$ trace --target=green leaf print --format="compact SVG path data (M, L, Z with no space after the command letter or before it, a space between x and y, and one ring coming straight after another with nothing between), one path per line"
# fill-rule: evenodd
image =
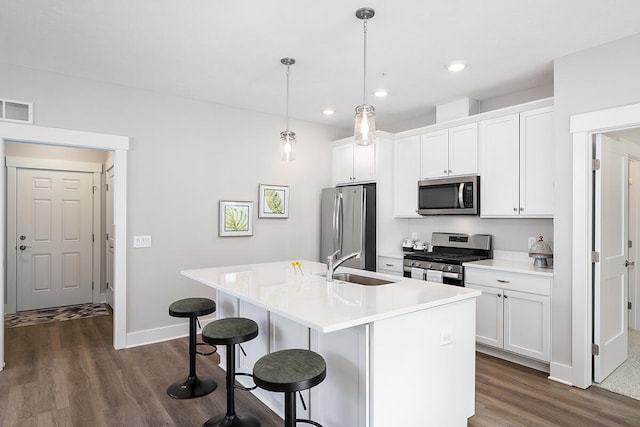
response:
M284 204L282 199L279 193L283 192L271 189L265 189L264 191L265 201L267 206L272 213L277 214L284 214Z
M225 206L225 231L248 231L248 218L247 209L240 208L231 206Z

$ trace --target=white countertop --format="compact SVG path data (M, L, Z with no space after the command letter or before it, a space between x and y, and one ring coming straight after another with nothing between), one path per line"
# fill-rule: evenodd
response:
M474 268L498 270L510 272L531 274L550 277L553 277L553 267L546 268L536 267L533 264L533 259L527 262L518 260L492 259L488 259L486 260L476 261L462 264L466 268Z
M396 283L376 286L364 286L336 280L329 284L322 275L326 272L326 264L309 261L301 261L303 273L295 272L290 261L187 270L181 271L182 275L300 323L310 328L326 333L459 301L481 295L477 290L394 276L343 267L339 267L338 271L391 280Z

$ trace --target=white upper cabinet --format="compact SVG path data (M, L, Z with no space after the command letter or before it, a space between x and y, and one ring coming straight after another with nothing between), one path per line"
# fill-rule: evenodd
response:
M421 136L421 178L431 178L477 174L478 170L478 133L477 122L425 134Z
M421 217L416 213L417 207L417 184L420 178L420 158L421 144L419 135L410 137L399 139L394 142L394 158L393 173L394 181L393 183L394 217Z
M553 116L553 106L481 121L479 130L480 138L481 217L536 217L541 218L553 216L553 145L554 139Z
M553 108L549 107L520 113L520 206L522 207L521 216L540 217L553 217L554 153L554 144L555 138L554 131Z
M375 144L367 146L360 146L355 144L353 136L339 141L334 142L333 153L333 184L338 185L351 184L375 181L376 166L375 157Z

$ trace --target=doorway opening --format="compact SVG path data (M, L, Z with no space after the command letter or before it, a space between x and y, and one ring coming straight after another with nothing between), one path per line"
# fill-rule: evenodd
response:
M593 375L593 343L594 299L592 285L594 278L594 257L592 241L594 243L594 220L593 149L593 135L640 127L640 103L626 106L572 116L570 120L570 129L572 136L572 224L571 261L572 337L572 353L571 384L578 387L587 388L592 385Z
M114 288L113 343L115 349L126 348L127 279L127 248L126 244L127 228L127 163L130 137L54 128L50 128L23 124L0 122L0 158L5 158L5 142L27 143L113 151L113 165L115 173L114 185L114 223L118 224L114 231L113 273L113 284ZM0 259L6 259L6 243L7 238L6 219L6 174L0 174L0 243ZM4 320L6 289L6 265L0 262L0 370L4 369Z

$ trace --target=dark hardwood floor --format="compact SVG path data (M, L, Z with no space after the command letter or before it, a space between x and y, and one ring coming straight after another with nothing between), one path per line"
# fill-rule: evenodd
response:
M189 400L176 400L166 395L166 387L188 373L188 340L181 339L130 349L114 351L111 342L111 315L28 327L5 329L6 368L0 375L0 426L199 426L210 417L225 410L224 373L218 366L216 357L198 357L198 375L215 377L219 384L218 389L208 396ZM546 374L480 354L477 358L476 413L469 421L470 426L640 426L640 402L595 387L585 390L569 387L546 379ZM261 419L265 427L283 425L279 418L249 393L237 390L236 395L236 409L251 412Z

